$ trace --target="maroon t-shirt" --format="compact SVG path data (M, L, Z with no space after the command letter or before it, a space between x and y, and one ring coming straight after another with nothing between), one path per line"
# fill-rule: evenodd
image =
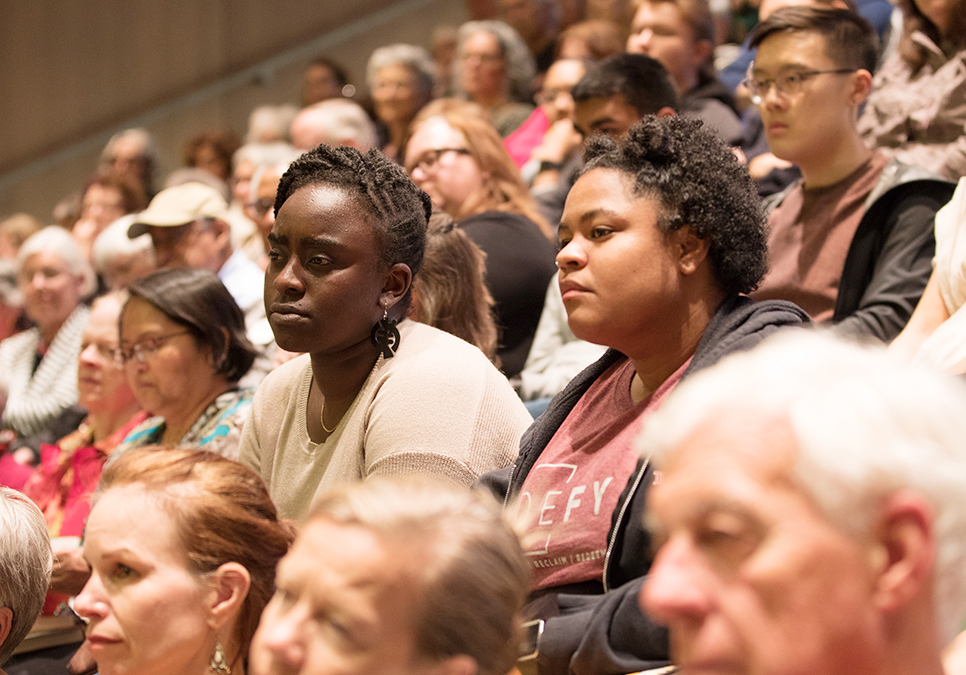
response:
M534 590L587 581L602 580L608 533L618 499L636 466L639 456L632 444L645 418L657 409L678 382L690 363L690 358L649 397L635 405L631 397L631 384L635 372L630 360L616 362L589 387L559 428L524 481L517 506L526 526L524 541L525 552L532 569Z

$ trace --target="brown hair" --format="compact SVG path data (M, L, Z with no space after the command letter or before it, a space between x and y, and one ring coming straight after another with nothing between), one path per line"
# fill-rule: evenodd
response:
M480 675L505 675L515 663L520 642L520 612L528 590L530 573L516 534L502 516L498 505L489 495L434 478L414 475L391 479L381 478L339 486L324 494L313 507L310 519L325 519L341 525L363 527L382 540L397 545L412 558L411 565L421 578L420 601L413 611L416 650L420 657L438 662L459 654L474 658Z
M423 264L413 281L413 304L410 311L410 318L452 334L476 346L492 361L496 363L498 333L493 314L494 301L485 283L485 253L461 230L455 226L455 221L447 214L435 212L430 219Z
M585 45L589 53L589 57L595 60L599 60L625 51L625 37L620 26L612 21L597 19L579 22L571 26L562 32L556 40L555 49L555 57L559 59L562 45L568 40L580 41Z
M896 53L909 65L915 74L925 65L929 53L926 47L913 39L913 34L918 31L924 34L944 51L948 56L951 52L966 49L966 0L954 0L949 9L950 28L947 35L940 34L938 27L921 12L914 0L897 0L897 4L902 13L902 32Z
M459 220L491 210L514 212L525 216L535 223L549 240L556 242L556 234L540 213L514 162L508 153L499 134L488 121L457 108L448 110L444 108L436 117L441 118L466 139L469 155L474 158L481 170L488 175L482 189L465 200L457 217ZM421 116L414 122L413 131L423 122L434 118Z
M93 176L85 185L82 195L86 195L90 188L96 185L101 187L118 191L122 198L122 204L125 214L135 213L144 210L149 203L143 186L128 175L114 174L107 173L102 170Z
M241 139L235 134L229 131L219 130L211 130L202 133L190 139L185 143L183 151L183 159L185 166L196 167L196 156L198 151L205 146L211 147L216 156L226 169L225 177L219 177L225 180L230 179L232 172L232 159L234 154L242 145Z
M211 452L198 449L145 447L122 453L106 465L93 502L111 488L129 485L141 485L164 501L164 508L174 524L190 571L199 576L210 574L227 562L237 562L246 568L251 578L250 588L239 613L237 632L241 653L246 655L262 611L274 592L275 568L293 541L295 532L292 526L279 520L276 510L262 481L254 472L238 463Z

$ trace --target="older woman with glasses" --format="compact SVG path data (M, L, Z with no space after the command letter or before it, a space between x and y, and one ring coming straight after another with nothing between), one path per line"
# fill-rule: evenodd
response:
M120 356L124 363L126 377L140 405L153 416L133 430L124 440L116 453L151 444L170 446L202 447L233 459L237 458L241 427L249 413L253 391L238 387L238 381L250 369L255 357L255 349L245 336L244 316L224 286L212 272L187 268L160 270L129 286L130 297L120 314Z

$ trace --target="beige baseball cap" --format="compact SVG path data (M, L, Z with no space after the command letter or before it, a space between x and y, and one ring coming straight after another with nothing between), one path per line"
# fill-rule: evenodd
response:
M135 221L128 230L128 237L132 239L148 232L148 226L175 227L187 224L201 218L215 218L224 219L227 212L228 206L221 194L215 189L199 182L189 182L163 190L154 197L147 209L138 214Z

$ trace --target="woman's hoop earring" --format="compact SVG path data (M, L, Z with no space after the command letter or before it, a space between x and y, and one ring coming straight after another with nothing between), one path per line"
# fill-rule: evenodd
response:
M400 334L396 327L398 320L390 320L388 317L388 310L385 306L383 318L374 325L370 337L373 344L382 354L385 359L392 358L399 347L400 339Z

